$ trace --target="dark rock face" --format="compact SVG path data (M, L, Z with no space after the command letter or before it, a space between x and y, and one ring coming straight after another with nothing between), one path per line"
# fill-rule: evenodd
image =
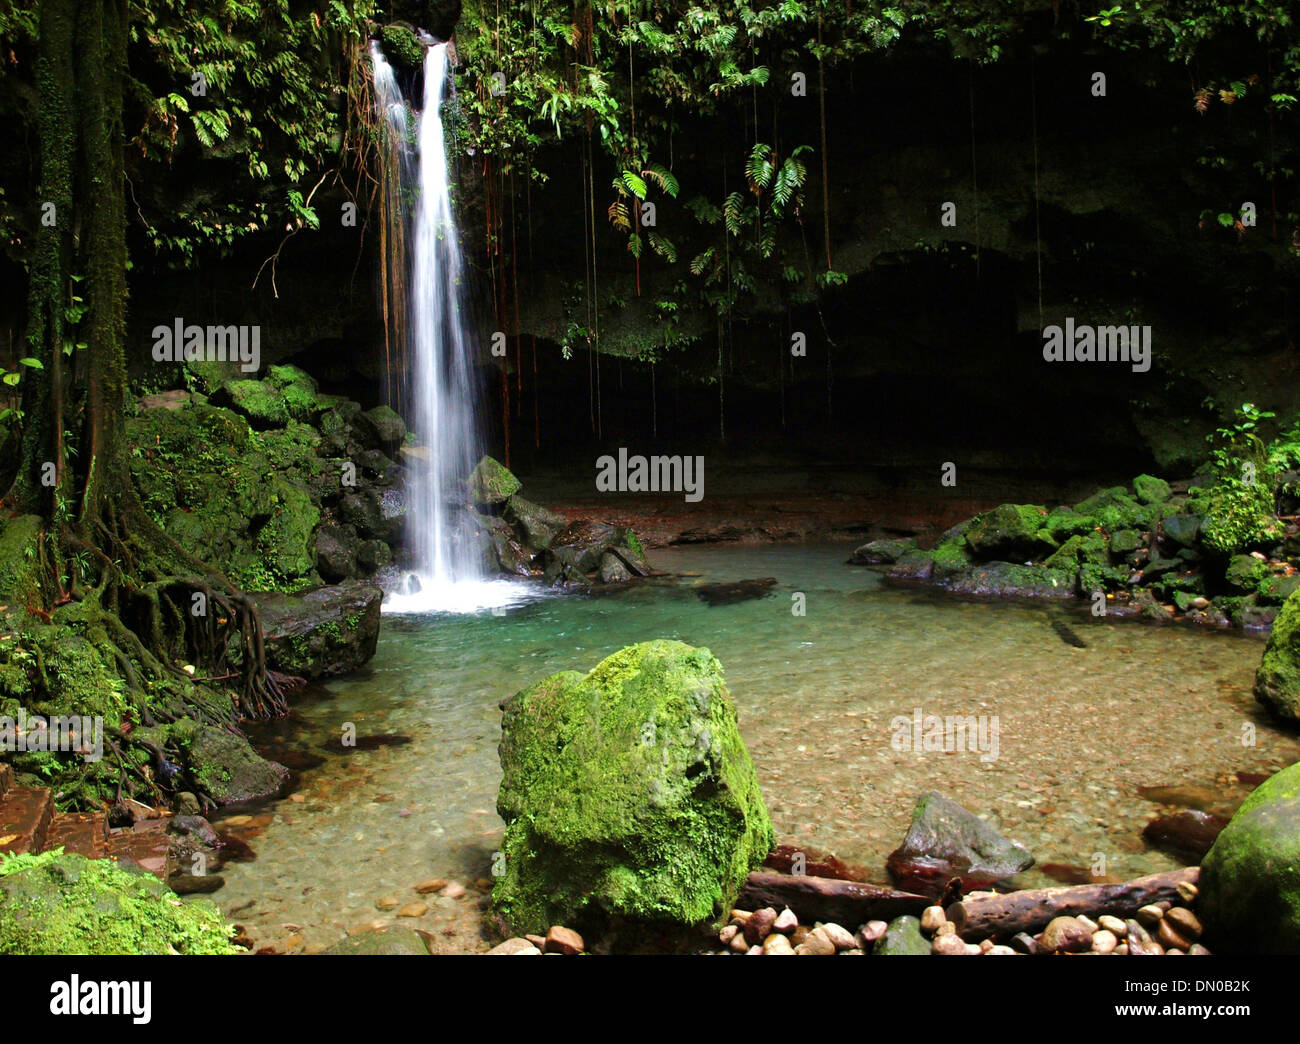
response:
M915 807L912 823L902 845L889 856L887 866L898 887L924 894L939 894L951 878L960 877L966 890L979 888L1010 877L1032 866L1035 859L1023 846L1007 839L965 808L935 792L928 792L919 798Z
M357 562L357 543L355 529L350 526L339 527L324 525L317 531L316 542L317 569L327 581L336 582L348 579L354 575Z
M382 589L356 581L296 595L266 594L257 596L266 633L266 653L269 664L282 672L312 679L342 675L358 669L373 656L379 632Z

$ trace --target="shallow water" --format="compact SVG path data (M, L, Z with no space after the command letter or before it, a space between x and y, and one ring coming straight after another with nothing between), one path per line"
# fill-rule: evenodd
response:
M1226 791L1237 771L1268 772L1300 759L1300 742L1271 728L1249 692L1262 647L1259 639L1091 617L1084 608L1027 603L961 601L932 592L884 587L877 572L844 565L849 547L673 549L651 553L657 569L698 575L656 580L594 597L543 596L525 605L462 616L386 616L377 654L365 671L328 686L329 697L301 702L290 724L258 735L274 757L283 742L325 759L303 773L298 791L234 827L258 853L253 862L226 864L226 885L212 896L261 946L314 951L364 923L401 923L429 931L440 950L482 950L480 902L503 827L495 812L500 699L560 669L587 669L626 644L661 636L708 647L720 658L780 841L832 852L884 882L884 858L902 840L918 793L940 789L1030 848L1039 862L1089 867L1104 857L1106 874L1118 880L1179 865L1143 844L1140 829L1161 808L1138 795L1141 786L1194 784ZM996 716L997 746L947 753L900 750L893 718L920 714ZM710 608L695 587L769 575L778 581L765 597ZM461 899L415 894L413 886L431 877L459 881L472 889ZM402 919L375 906L385 896L430 905L427 914ZM1068 645L1051 626L1052 614L1064 613L1087 648ZM362 737L391 737L340 748L346 722ZM1054 884L1033 869L1019 879L1025 885ZM794 616L795 594L804 594L806 615Z

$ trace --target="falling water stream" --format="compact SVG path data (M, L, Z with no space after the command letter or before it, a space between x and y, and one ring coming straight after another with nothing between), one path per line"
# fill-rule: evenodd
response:
M471 515L465 509L465 482L482 450L476 411L476 392L462 278L462 261L451 195L451 178L441 106L452 79L446 44L429 46L424 60L422 108L416 113L409 110L396 76L378 46L372 46L376 103L392 149L398 190L389 205L403 210L401 220L393 223L402 238L402 256L409 296L405 351L408 359L405 418L423 444L408 454L408 542L414 566L401 591L390 594L384 605L387 612L467 612L504 606L524 599L528 589L520 584L486 577L481 544L474 537ZM392 306L402 307L401 295Z

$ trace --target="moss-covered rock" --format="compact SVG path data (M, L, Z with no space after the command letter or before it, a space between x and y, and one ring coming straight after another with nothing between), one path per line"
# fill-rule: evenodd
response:
M1225 569L1224 578L1229 587L1244 593L1254 593L1264 579L1270 575L1266 562L1249 554L1243 554L1232 556Z
M390 64L401 68L414 69L420 68L424 60L426 49L412 29L403 24L395 23L383 27L380 31L379 35L384 54Z
M974 518L965 534L966 544L979 560L995 560L1036 558L1055 549L1055 541L1044 530L1044 522L1047 514L1044 508L1032 505L1003 504Z
M262 430L283 427L289 422L290 414L284 395L273 384L253 379L232 379L224 382L212 396L211 401L213 405L226 406L245 417L254 428Z
M154 876L143 871L129 872L110 860L90 860L58 849L35 856L0 857L0 953L29 955L230 954L241 952L229 942L233 932L216 907L204 899L179 899Z
M961 574L972 565L974 560L967 550L964 536L959 535L943 541L935 547L932 553L932 569L931 578L937 582L943 582Z
M504 512L506 519L521 529L528 545L540 551L548 549L554 539L567 525L566 518L516 494L509 498Z
M389 927L346 937L321 952L326 954L337 955L370 956L415 955L428 956L430 951L424 940L415 930L401 926L395 925Z
M876 943L873 951L874 955L931 955L931 942L923 936L918 918L910 915L903 915L890 922L884 936Z
M380 405L359 414L354 421L355 431L367 446L383 449L388 452L396 452L401 445L406 435L406 426L400 415L387 405Z
M1169 483L1164 480L1154 476L1143 474L1133 479L1133 487L1138 500L1144 504L1152 505L1162 503L1170 498L1171 490Z
M1182 513L1167 517L1161 523L1162 532L1165 537L1184 547L1193 547L1198 543L1203 526L1203 517L1193 513Z
M1290 723L1300 724L1300 593L1295 593L1287 599L1276 618L1255 679L1254 696L1277 717Z
M490 506L504 503L522 488L520 481L503 465L490 456L484 456L478 463L469 477L469 486L472 498L476 503Z
M188 771L196 783L220 805L237 804L272 796L280 790L290 774L284 766L260 757L242 736L188 719L182 719L166 727L168 738L182 751Z
M313 679L343 675L356 670L373 656L378 640L383 592L377 586L356 582L315 589L304 594L268 593L257 597L264 625L267 662L282 672Z
M1075 592L1076 576L1071 572L1047 567L995 561L979 563L948 579L946 586L953 592L987 596L1054 597L1072 597Z
M1230 953L1300 954L1300 763L1272 775L1247 798L1203 859L1199 883L1198 911L1205 925L1207 941L1214 951Z
M311 421L323 408L318 398L316 381L302 369L291 365L276 365L268 368L266 375L266 382L279 391L284 400L286 409L292 418L299 421Z
M572 670L557 674L513 696L505 703L500 757L504 773L496 806L505 823L505 871L493 890L493 907L515 932L542 932L556 922L580 928L610 919L693 925L719 917L730 908L747 874L764 859L775 838L719 663L708 650L673 641L653 641L622 649L584 675Z

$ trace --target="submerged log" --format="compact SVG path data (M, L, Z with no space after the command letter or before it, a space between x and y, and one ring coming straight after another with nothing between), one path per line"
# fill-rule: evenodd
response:
M1195 884L1199 875L1199 867L1187 868L1155 874L1118 884L1099 884L1068 887L1034 889L969 897L948 907L945 913L963 939L973 942L991 937L997 940L1008 939L1021 932L1035 933L1055 917L1085 915L1093 918L1108 913L1120 917L1133 917L1140 907L1166 900L1178 902L1177 886L1184 882Z
M905 914L917 914L933 901L926 897L870 884L826 878L755 871L750 874L736 904L742 909L755 910L770 906L778 910L789 906L805 924L816 921L835 922L851 930L870 920L889 920Z

